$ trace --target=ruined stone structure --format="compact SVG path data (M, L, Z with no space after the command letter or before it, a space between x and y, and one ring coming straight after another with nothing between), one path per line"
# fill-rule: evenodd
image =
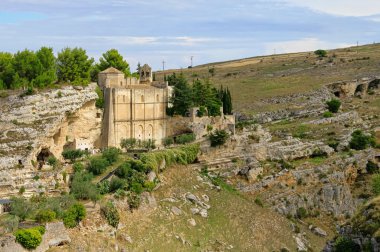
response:
M152 81L152 70L146 63L140 70L140 79L132 78L125 78L122 72L114 68L109 68L99 74L99 86L103 89L105 102L105 107L103 119L101 142L103 148L112 146L119 147L122 139L134 138L138 140L145 141L150 139L155 141L157 145L161 144L163 138L166 137L167 122L166 109L171 92L171 88L165 83Z

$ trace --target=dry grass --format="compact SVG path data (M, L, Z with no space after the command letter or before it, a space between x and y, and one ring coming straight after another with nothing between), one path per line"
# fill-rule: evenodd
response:
M204 78L210 78L217 88L221 85L229 87L233 96L234 110L247 113L255 113L267 110L275 110L272 105L261 104L260 100L275 96L280 96L311 91L319 88L325 84L342 80L349 80L378 74L378 63L380 59L380 44L374 44L358 47L333 50L328 52L328 56L321 61L311 52L288 54L260 57L250 58L227 62L213 63L195 67L191 69L161 71L156 73L156 79L163 79L164 74L168 75L174 72L183 72L189 79ZM208 70L210 68L215 68L215 75L212 77ZM292 104L282 104L282 108L287 108ZM334 64L329 64L331 60Z

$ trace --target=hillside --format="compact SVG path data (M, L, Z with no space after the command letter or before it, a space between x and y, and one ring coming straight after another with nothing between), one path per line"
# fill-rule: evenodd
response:
M168 75L181 72L190 79L203 78L210 78L213 83L218 87L222 85L229 88L232 94L235 111L250 114L266 111L272 111L281 108L292 108L294 105L290 103L274 104L268 104L267 99L276 96L281 96L309 92L321 88L323 85L337 81L358 79L365 77L380 75L379 71L380 53L380 44L371 44L362 46L332 50L328 51L327 57L320 60L313 52L309 52L264 56L262 56L224 62L211 63L204 65L196 66L191 69L176 69L156 72L156 78L159 80L163 79L163 75ZM213 75L209 72L215 71Z

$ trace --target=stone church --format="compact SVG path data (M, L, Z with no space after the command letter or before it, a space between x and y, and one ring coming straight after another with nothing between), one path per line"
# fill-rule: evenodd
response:
M166 108L168 105L168 101L172 91L167 82L157 82L152 80L152 69L146 64L139 69L140 78L125 78L124 73L112 67L100 72L98 78L98 83L104 94L105 106L103 118L102 133L101 140L102 148L114 146L119 148L121 140L127 138L134 138L138 140L155 140L156 145L162 145L162 139L166 137L167 133L167 121Z

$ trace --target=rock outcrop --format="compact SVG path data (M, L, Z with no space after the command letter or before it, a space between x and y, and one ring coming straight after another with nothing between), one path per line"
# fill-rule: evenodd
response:
M61 159L62 148L77 138L87 139L96 145L96 143L100 136L101 128L101 111L96 110L95 101L98 97L95 91L96 84L92 84L87 87L81 89L68 86L60 89L52 90L29 96L21 97L14 95L0 101L0 126L1 130L0 135L0 184L2 188L0 195L8 196L16 193L23 187L27 193L43 192L48 188L54 188L58 178L62 178L59 171L55 170L45 171L40 170L43 162L37 163L49 155Z

